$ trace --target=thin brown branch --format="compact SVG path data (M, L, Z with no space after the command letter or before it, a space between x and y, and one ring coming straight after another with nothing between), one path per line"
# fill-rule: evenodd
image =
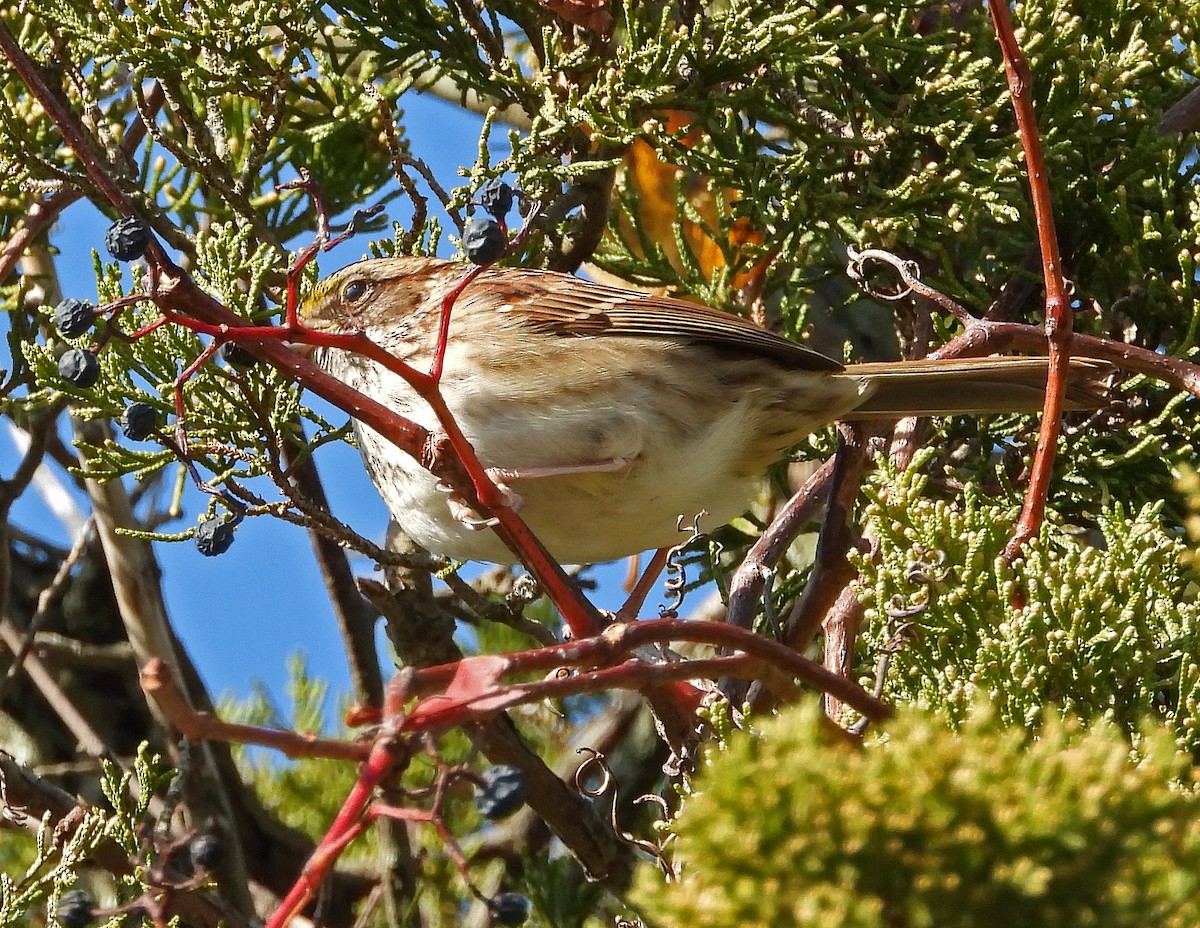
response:
M24 661L32 649L37 635L53 607L60 601L66 590L72 571L83 555L92 537L95 519L89 517L79 532L70 551L60 564L52 580L39 594L35 610L24 633L24 641L15 654L0 684L0 706L4 703L9 690L19 675Z
M56 674L40 660L36 654L27 654L23 667L28 678L79 744L82 750L96 757L107 756L108 746L92 724L58 682ZM25 635L9 618L2 618L0 622L0 642L13 656L21 650L25 641Z
M0 616L7 615L11 583L11 556L9 515L13 504L24 492L42 464L61 406L58 404L35 417L28 433L29 444L11 477L0 481ZM2 703L4 686L0 683L0 703Z
M673 548L661 548L654 552L646 567L629 590L627 598L618 611L616 621L631 621L636 620L663 570L670 561Z
M344 549L320 531L309 528L309 539L330 600L346 654L355 698L361 705L382 706L384 683L374 636L374 617L355 585L355 579ZM320 509L327 511L329 507L323 484L311 456L298 457L294 447L287 441L281 443L280 450L288 464L292 480L299 491Z
M193 710L176 677L165 661L155 658L144 665L140 675L142 688L174 728L187 739L195 741L211 740L243 744L253 744L273 748L292 758L313 757L358 761L364 760L370 752L370 744L321 738L314 735L222 721L209 713Z
M570 748L564 749L553 768L553 773L562 783L572 783L583 760L575 749L586 747L607 754L616 750L625 740L637 721L646 712L644 702L634 694L616 694L612 703L606 707L605 711L573 736ZM522 867L531 852L545 846L552 833L538 816L531 809L523 810L504 822L492 828L472 855L474 860L485 860L497 857L505 859L512 870Z
M819 534L813 569L807 587L784 622L784 640L799 652L806 650L824 618L855 573L846 556L853 541L851 531L853 507L868 460L868 430L862 424L842 424L838 428L839 445L836 455L828 508Z
M1072 333L1074 356L1105 361L1126 372L1142 374L1200 398L1200 366L1188 360L1158 353L1144 348L1108 338ZM1021 323L999 322L976 319L968 329L931 354L933 359L968 356L979 356L1007 350L1037 352L1045 348L1045 333L1038 327Z
M915 266L886 251L873 249L852 253L848 273L860 282L865 279L864 263L869 260L884 262L896 272L905 288L901 295L913 293L930 300L943 308L965 325L963 332L927 356L933 360L956 357L977 356L1013 350L1042 354L1046 348L1045 330L1032 325L975 316L969 310L923 282ZM1200 397L1200 366L1188 361L1116 340L1072 332L1073 354L1078 357L1107 361L1123 371L1142 374ZM880 297L879 289L863 284L865 291ZM885 298L894 299L898 294L887 294Z
M135 665L133 650L126 640L105 644L98 644L86 642L53 632L43 631L34 636L32 645L34 653L51 659L55 664L69 666L85 667L91 670L102 670L124 672Z
M550 629L538 622L527 618L519 611L511 608L505 604L487 598L455 571L443 574L442 578L449 588L474 615L475 621L483 620L505 625L545 645L557 644L559 640Z
M766 572L773 569L802 528L810 521L827 496L837 460L836 455L826 460L805 482L785 505L750 549L731 580L728 611L726 621L738 627L750 628L764 587Z
M853 587L849 584L842 591L834 605L825 616L822 623L824 643L824 666L833 673L849 681L852 670L856 642L863 618L864 610ZM840 700L832 694L827 693L824 698L825 712L829 718L835 719L841 707Z

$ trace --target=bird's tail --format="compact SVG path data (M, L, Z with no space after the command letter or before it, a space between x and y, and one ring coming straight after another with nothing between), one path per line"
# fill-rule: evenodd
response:
M891 418L918 415L942 415L1034 412L1042 409L1049 363L1047 357L993 356L991 357L853 364L833 376L856 379L865 384L869 398L843 418L854 419ZM1108 399L1108 380L1114 369L1108 362L1085 358L1072 358L1069 365L1065 404L1068 410L1094 409L1105 405Z

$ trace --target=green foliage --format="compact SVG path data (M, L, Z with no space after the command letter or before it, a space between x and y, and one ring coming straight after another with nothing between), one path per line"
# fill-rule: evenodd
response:
M764 723L760 737L740 733L721 749L712 751L671 829L680 882L665 885L658 870L646 865L639 874L632 896L649 924L687 928L726 928L733 925L787 928L880 928L884 926L1122 928L1195 925L1200 917L1200 805L1186 758L1176 753L1169 734L1146 733L1131 753L1126 731L1103 720L1088 728L1075 721L1048 720L1034 738L982 711L954 733L945 716L909 708L861 749L834 735L811 703Z
M313 223L299 194L276 194L274 185L293 178L298 165L319 171L331 212L362 204L363 198L379 190L391 176L386 157L368 157L370 149L378 150L379 116L362 83L375 79L370 59L353 51L319 4L240 2L179 6L139 5L116 7L55 0L39 5L37 22L54 29L69 49L97 66L70 87L83 100L113 101L100 128L110 143L120 134L116 126L136 108L148 113L146 81L157 80L167 95L170 119L158 120L138 171L148 183L145 200L167 210L185 231L196 232L202 220L240 218L263 240L277 245ZM66 176L89 187L80 167L43 148L44 156L26 167L30 175ZM135 179L109 151L112 167L132 188ZM153 156L165 153L171 160L155 163ZM0 141L0 158L11 156ZM356 168L352 182L345 167Z
M1051 521L1016 564L1008 563L1002 553L1020 504L1014 498L988 501L971 487L954 500L930 495L925 467L933 452L922 452L902 474L883 467L868 483L864 528L876 541L874 555L854 558L862 573L857 590L867 612L863 639L871 662L882 650L891 650L887 695L903 702L914 701L944 708L955 719L963 718L978 700L985 697L1005 723L1034 727L1056 713L1087 719L1098 714L1128 729L1147 714L1160 712L1184 749L1200 749L1196 714L1200 683L1196 647L1200 618L1195 570L1182 563L1186 548L1158 519L1160 506L1148 506L1131 519L1119 504L1100 514L1097 529L1087 532Z
M319 839L335 815L340 804L352 787L357 775L353 765L324 759L300 759L289 761L272 752L259 748L235 747L234 756L247 782L253 786L266 806L280 816L283 822L306 833L313 840ZM328 737L350 737L342 725L329 725L328 685L310 676L303 656L293 656L289 662L287 695L289 703L286 711L277 706L263 686L257 684L250 698L238 701L224 699L219 710L221 717L235 722L307 733ZM368 835L368 842L357 844L353 853L370 853L378 849Z
M733 213L764 233L767 247L782 256L769 273L767 288L794 309L811 300L858 301L851 289L823 286L842 273L844 243L912 249L940 287L983 308L1023 260L1030 241L1026 182L996 43L983 8L942 20L927 3L832 9L799 1L785 4L730 3L692 22L639 19L616 49L616 60L576 104L578 121L625 143L640 136L664 161L735 195ZM1197 295L1194 274L1200 242L1190 217L1197 212L1196 165L1189 145L1155 133L1161 112L1184 93L1196 59L1195 3L1021 4L1013 11L1033 73L1033 86L1067 266L1081 297L1107 307L1124 297L1123 311L1153 330L1144 334L1153 348L1169 326L1180 351L1193 343ZM611 240L600 261L627 273L675 282L672 270ZM694 115L687 132L665 132L658 116L669 108ZM721 88L698 102L689 91L698 87ZM690 289L707 283L691 277L684 284Z
M93 114L97 158L139 205L157 233L180 252L197 280L227 306L255 321L269 322L288 256L284 243L316 225L311 200L299 191L276 189L303 168L313 171L330 214L396 197L387 133L403 134L381 115L374 94L390 95L397 84L375 76L369 57L358 54L319 5L250 3L115 7L53 0L32 15L4 14L34 55L55 56L61 67L45 75L75 111ZM24 289L4 292L14 332L28 334L15 356L29 364L23 390L4 397L5 407L22 414L68 398L81 418L114 419L130 402L145 402L161 411L164 424L174 417L173 383L208 343L170 323L132 342L110 331L132 332L160 318L148 304L135 304L76 343L86 349L102 339L100 382L92 389L74 388L59 377L55 361L62 348L57 333L38 343L21 319L29 310ZM190 449L207 482L215 486L280 473L279 450L283 444L320 443L341 435L335 427L302 410L295 387L266 365L238 374L210 361L188 380L183 392ZM4 65L6 95L12 98L0 121L0 164L15 166L0 173L0 208L6 228L23 217L35 200L65 184L96 195L81 163ZM176 456L162 444L106 440L83 446L84 474L104 479L133 474L146 481L170 467ZM143 285L136 266L130 291L118 266L94 260L99 304L117 299ZM139 116L153 124L129 161L116 147ZM302 414L313 424L307 440L298 433ZM254 488L260 501L270 504L271 489ZM50 294L57 289L53 277L42 283Z
M159 756L150 754L147 745L141 744L132 771L123 771L107 760L103 761L102 790L113 811L109 812L98 806L81 806L77 817L72 817L72 830L69 835L58 833L47 816L37 833L35 854L27 860L21 877L12 876L22 871L14 867L7 872L0 871L0 927L29 925L36 910L54 911L62 893L75 883L79 871L105 842L115 842L131 856L140 854L139 829L144 828L148 807L173 774ZM132 892L139 892L136 874L125 878L124 886ZM19 815L19 810L9 810Z
M1022 156L987 10L918 0L829 6L806 0L608 4L616 20L611 38L565 23L544 2L409 0L266 3L253 0L121 4L46 0L0 11L93 137L97 157L204 289L249 320L278 317L283 268L317 225L311 198L277 186L310 169L332 217L408 194L415 177L443 202L445 216L427 216L411 194L386 237L363 250L433 252L483 178L509 173L545 210L519 261L572 266L585 259L629 281L671 288L815 337L827 352L872 355L895 351L891 312L845 280L845 245L887 246L918 260L926 279L980 311L1028 273L1034 237ZM670 924L965 924L970 912L1024 924L1188 923L1180 900L1195 892L1196 831L1184 829L1193 795L1164 785L1177 769L1166 741L1198 753L1197 576L1177 537L1187 515L1174 482L1195 453L1197 404L1133 381L1116 407L1069 428L1051 502L1058 515L1015 567L999 557L1015 514L1017 473L1033 438L1028 418L939 423L911 469L873 476L864 518L879 551L857 560L867 617L860 674L872 677L879 650L892 648L887 697L936 706L964 732L954 739L938 720L910 713L863 752L833 746L807 715L754 741L733 735L727 706L711 707L711 725L729 744L679 822L681 856L693 869L681 890L639 889L648 913ZM1029 61L1067 275L1074 281L1079 328L1186 355L1197 348L1200 196L1193 138L1157 134L1160 116L1196 82L1198 0L1038 0L1012 8ZM14 418L66 402L80 419L112 419L131 401L150 403L171 423L174 379L209 343L172 324L130 343L100 328L77 345L105 338L100 385L80 391L57 376L60 343L28 280L0 290L11 321L12 373L0 402ZM303 410L293 386L263 366L241 373L208 362L184 386L188 438L204 479L218 485L250 482L268 511L263 477L279 477L279 446L339 440L344 431ZM0 233L6 236L50 193L75 191L104 204L81 162L5 63L0 63ZM421 89L486 112L477 158L456 186L407 162L403 95ZM315 760L285 764L243 751L242 771L284 821L318 837L355 778L351 766ZM165 445L99 439L81 449L87 476L185 479ZM527 889L547 924L579 924L592 905L568 864L532 860ZM0 881L0 925L61 884L83 856L42 841L31 879ZM462 889L429 829L414 829L428 924L457 919ZM324 690L295 667L292 711L280 712L263 697L233 713L244 719L322 731ZM543 706L519 714L527 739L548 758L565 745L573 724L601 710L597 698L557 719ZM99 302L116 300L145 282L93 258ZM121 812L96 824L130 846L136 817L122 781L106 788ZM485 651L527 646L525 636L487 622L472 643ZM1149 759L1132 766L1121 739L1154 713L1165 725L1139 745ZM471 836L479 824L468 800L451 796L450 830ZM756 524L723 534L725 565L754 540ZM113 323L126 333L157 320L149 306L132 305ZM35 244L44 291L55 292L52 249ZM456 733L438 742L444 759L466 760L466 738ZM405 773L404 786L427 786L433 767L423 756ZM804 572L774 581L780 606L797 596ZM1036 320L1041 299L1036 285L1009 310ZM935 497L929 476L966 483L958 499ZM983 696L995 705L996 718L969 723L968 711ZM125 156L119 146L143 119L147 138ZM993 469L987 458L1000 445L1017 466ZM1034 745L1003 725L1042 727ZM806 453L829 454L829 434L812 437ZM935 340L956 334L956 322L934 319ZM1081 734L1070 720L1098 718L1095 729Z

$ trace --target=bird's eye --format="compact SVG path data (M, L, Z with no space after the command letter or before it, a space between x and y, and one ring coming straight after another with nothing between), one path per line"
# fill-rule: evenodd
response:
M343 298L346 303L355 303L362 299L366 294L368 290L368 284L362 280L353 280L344 287L343 294Z

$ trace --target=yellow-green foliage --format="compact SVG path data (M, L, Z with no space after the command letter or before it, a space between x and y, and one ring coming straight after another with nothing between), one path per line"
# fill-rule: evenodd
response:
M1200 925L1200 797L1184 778L1191 770L1166 733L1158 730L1139 740L1135 760L1123 730L1103 720L1088 729L1076 721L1048 720L1035 739L985 713L952 732L944 715L908 708L862 749L830 734L811 703L790 709L764 726L760 737L741 734L710 756L672 828L681 881L665 885L656 869L647 865L638 875L633 897L649 924L685 928L880 928L884 926L1109 928Z
M29 925L35 912L54 911L64 891L78 886L79 873L102 845L113 841L132 857L142 849L142 831L153 797L162 794L174 772L142 742L129 771L106 759L101 761L103 771L99 785L109 806L81 804L70 828L54 827L50 813L46 813L34 841L24 842L21 835L6 829L0 839L0 859L5 865L0 874L0 928ZM118 902L142 892L139 872L124 875L116 892ZM22 808L6 807L6 816L25 826Z
M1181 746L1194 750L1200 741L1196 728L1196 702L1200 689L1195 572L1185 562L1186 546L1159 522L1157 507L1149 506L1132 519L1117 506L1098 515L1099 530L1086 533L1050 523L1018 562L1010 565L1001 554L1017 515L1015 502L990 503L970 489L950 501L925 496L927 452L902 474L879 473L869 486L865 522L878 541L875 557L857 559L862 575L858 593L867 610L865 637L870 674L879 650L908 622L913 622L898 653L893 655L888 680L889 696L944 707L957 718L984 696L1006 722L1031 726L1057 711L1083 718L1104 715L1128 727L1149 712L1160 713L1173 724ZM1024 608L1012 607L1023 596Z

